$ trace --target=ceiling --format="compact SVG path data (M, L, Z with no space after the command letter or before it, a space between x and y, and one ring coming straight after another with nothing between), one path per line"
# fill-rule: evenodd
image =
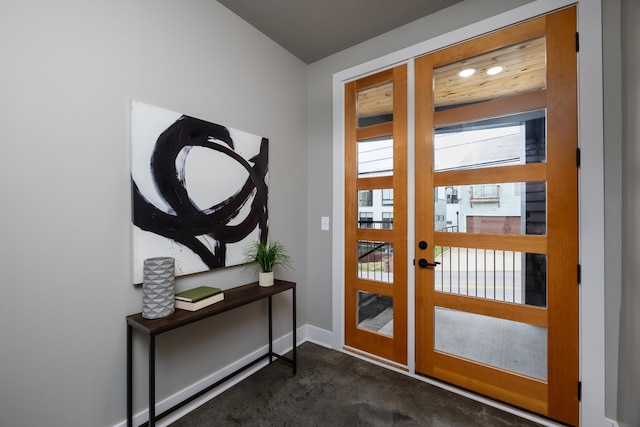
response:
M217 0L222 4L307 64L311 63L450 6L462 0L280 0Z

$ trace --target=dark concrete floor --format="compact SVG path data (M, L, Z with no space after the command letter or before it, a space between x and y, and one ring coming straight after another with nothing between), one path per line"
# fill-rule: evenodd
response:
M530 427L537 424L409 377L361 360L357 358L307 342L298 347L298 373L293 377L291 367L276 361L172 424L171 427L230 426L348 426L352 427L369 426L428 426L432 427L467 426L497 427L504 426Z

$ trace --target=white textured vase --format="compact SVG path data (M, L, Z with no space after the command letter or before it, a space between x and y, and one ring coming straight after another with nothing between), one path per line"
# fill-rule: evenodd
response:
M272 272L260 272L259 275L259 285L263 287L266 287L273 286L274 282L274 273Z
M155 319L165 317L171 314L175 311L175 259L172 257L156 257L144 260L143 277L143 303L142 316L147 319Z

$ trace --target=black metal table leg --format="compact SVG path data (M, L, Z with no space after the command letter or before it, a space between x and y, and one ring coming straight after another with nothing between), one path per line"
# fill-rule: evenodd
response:
M132 391L133 386L132 371L132 328L128 323L126 332L127 336L127 351L126 361L127 365L127 426L132 427L133 410L132 397L133 392Z
M273 340L272 319L272 298L270 295L268 298L268 315L269 321L268 319L269 335L269 363L272 363L273 357L272 358L273 352Z
M151 334L149 337L149 361L148 359L149 367L149 427L155 427L155 335Z
M296 375L297 371L297 337L296 332L297 328L296 321L296 287L293 287L292 290L293 294L292 311L293 312L292 317L293 322L292 329L293 343L292 356L293 364L292 362L293 370L293 375Z

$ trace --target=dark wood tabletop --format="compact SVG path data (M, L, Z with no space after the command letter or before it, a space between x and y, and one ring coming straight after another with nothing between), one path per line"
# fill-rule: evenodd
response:
M296 283L276 279L273 286L267 287L260 287L258 282L224 290L224 300L211 305L196 311L190 311L177 309L171 315L157 319L147 319L142 316L142 312L126 316L127 323L139 331L146 334L153 335L157 335L204 319L271 296L296 287Z

